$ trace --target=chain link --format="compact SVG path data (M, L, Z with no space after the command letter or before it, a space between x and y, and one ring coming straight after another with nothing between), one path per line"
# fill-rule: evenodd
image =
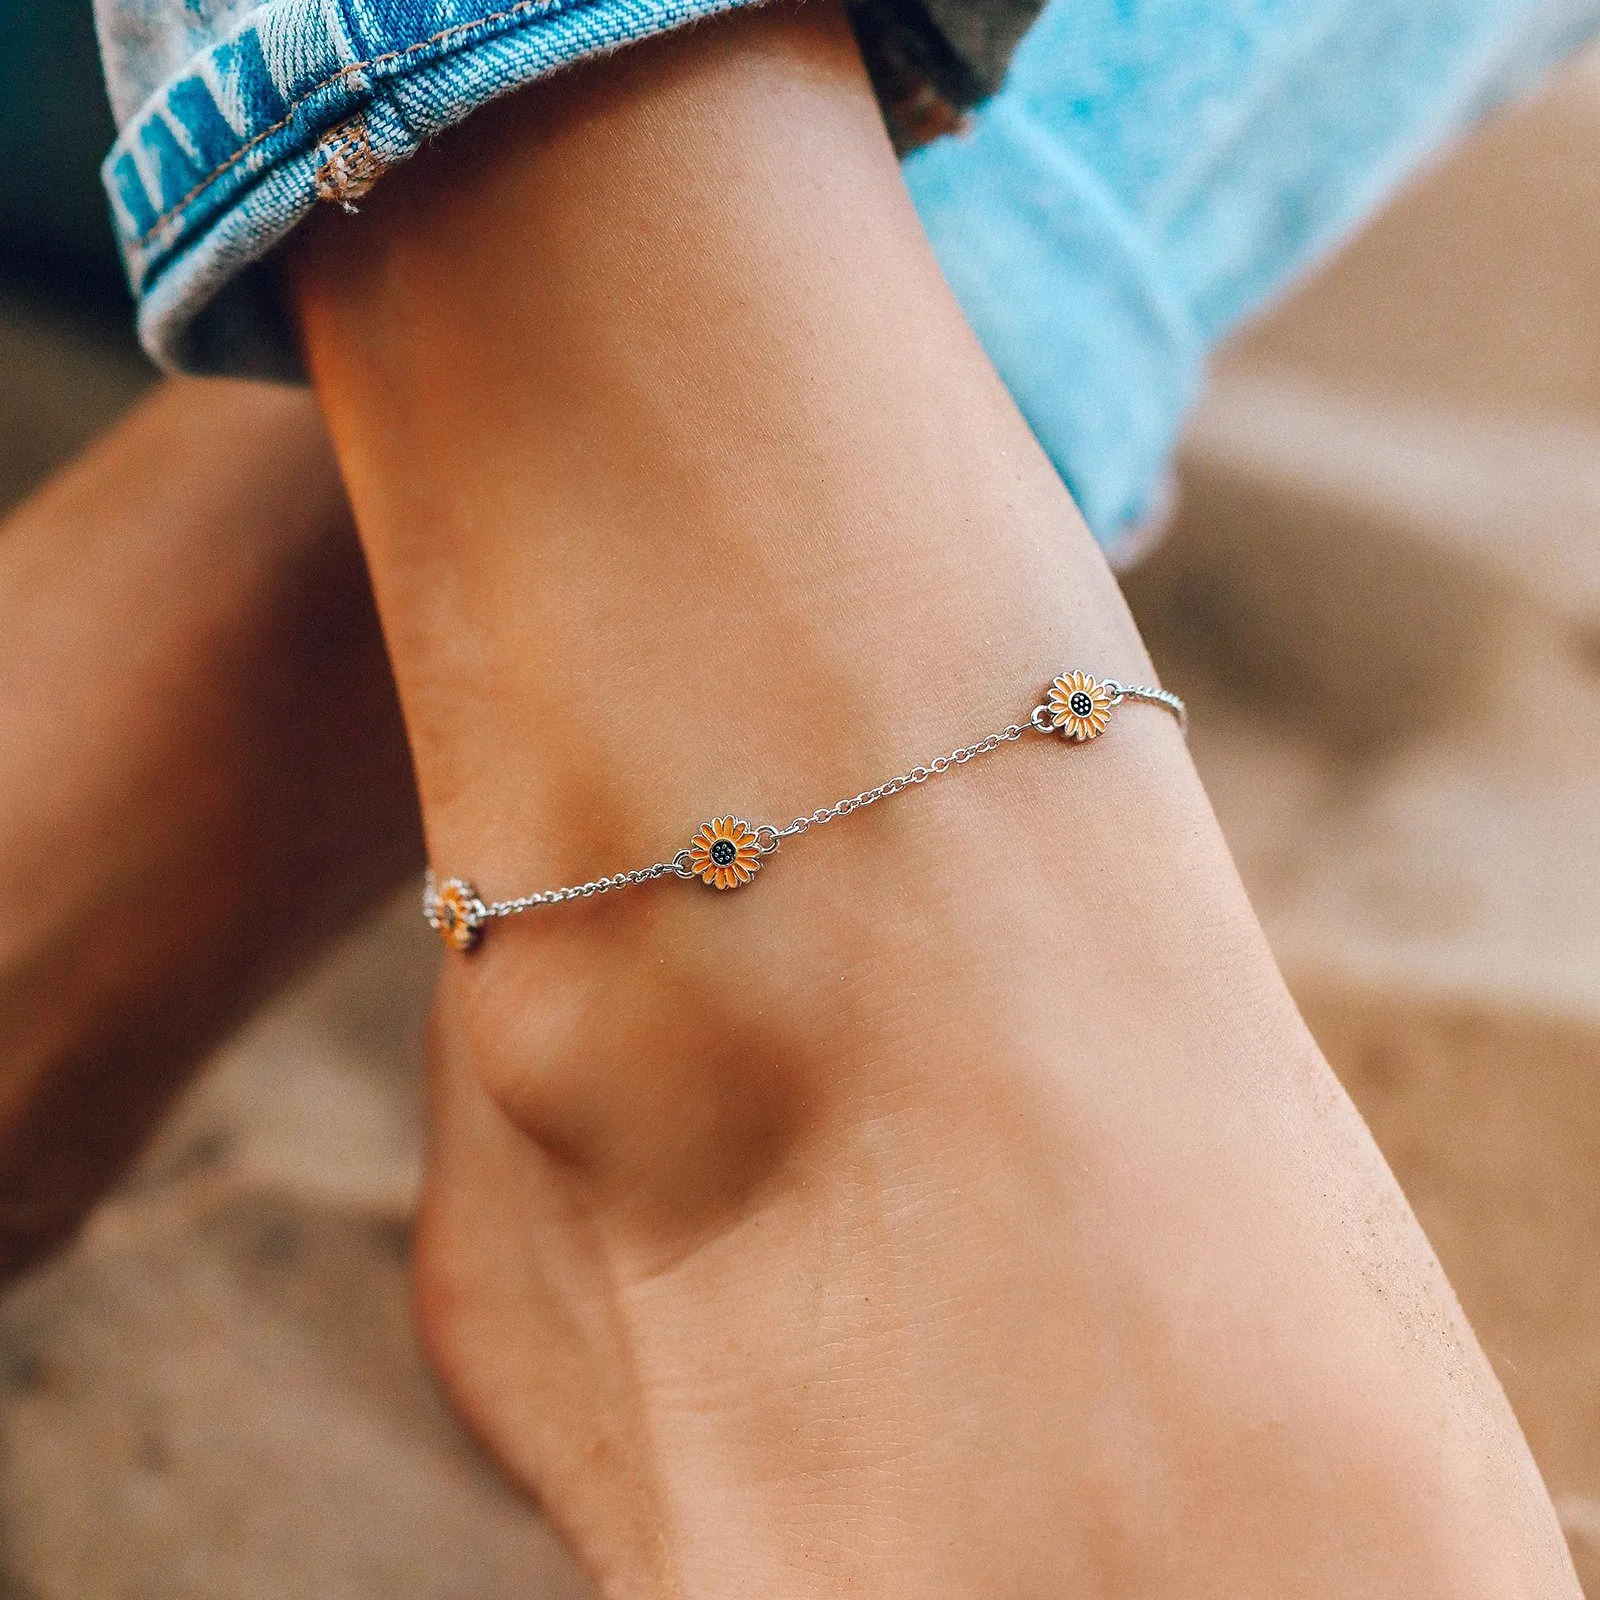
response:
M753 828L758 854L765 856L778 849L782 839L795 838L951 771L1030 733L1054 734L1050 706L1036 706L1025 724L1012 724L890 778L871 788L796 818L782 829L766 823ZM689 864L690 853L686 848L668 860L575 885L560 887L511 899L489 902L473 899L468 912L475 927L488 919L514 916L532 909L598 896L672 875L690 881L696 876ZM1178 696L1160 688L1124 685L1108 678L1100 683L1110 693L1112 706L1127 698L1158 705L1174 713L1182 728L1187 728L1186 706ZM425 895L425 909L431 922L437 917L438 892L430 870Z
M1181 732L1187 733L1188 721L1186 704L1179 696L1165 689L1146 686L1129 686L1118 683L1114 680L1107 680L1105 686L1113 692L1113 706L1123 700L1133 700L1160 706L1170 711L1176 718Z
M577 899L590 898L651 881L667 875L688 876L677 860L667 861L574 885L557 888L507 900L484 903L482 914L485 919L513 916L537 907L554 905Z
M782 839L794 837L925 782L992 751L1030 731L1030 725L1013 724L887 780L873 788L811 812L781 829L766 823L755 829L763 857L775 851ZM690 880L695 876L686 865L687 851L681 851L670 860L577 884L498 901L481 902L480 920L511 917L533 909L601 895L671 875Z
M949 771L1020 737L1029 730L1029 725L1014 724L886 780L877 786L795 819L785 828L771 830L778 840L802 835L809 830L850 814Z

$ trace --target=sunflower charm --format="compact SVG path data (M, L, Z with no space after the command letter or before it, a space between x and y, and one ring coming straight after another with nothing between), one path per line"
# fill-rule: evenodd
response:
M743 818L723 817L704 824L691 839L688 849L690 871L706 884L721 890L733 889L748 883L759 869L761 852L758 846L758 834Z
M1081 743L1098 737L1108 727L1113 701L1111 691L1093 676L1078 670L1052 681L1048 699L1051 727L1060 730L1066 737Z
M473 948L481 936L485 920L485 907L472 884L464 880L451 878L434 888L431 877L425 893L424 910L426 918L448 948L458 952L465 952Z

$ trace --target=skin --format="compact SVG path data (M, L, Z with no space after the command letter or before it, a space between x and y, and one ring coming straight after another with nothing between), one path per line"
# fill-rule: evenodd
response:
M464 1412L612 1596L1328 1597L1577 1597L1548 1500L1491 1373L1395 1184L1284 993L1172 720L1131 706L1085 750L1034 739L786 846L734 895L668 882L494 926L479 953L447 963L435 1010L432 1151L419 1244L418 1315L438 1368ZM298 243L289 287L367 556L411 742L431 859L497 897L661 859L710 814L781 822L1020 716L1064 666L1153 682L1135 631L1091 539L952 303L915 223L846 26L817 4L707 23L503 102L383 181L356 218L329 215Z
M417 866L421 851L404 737L349 511L313 403L303 394L253 384L169 383L0 526L0 873L9 905L0 932L0 1279L26 1268L63 1240L130 1159L197 1061L241 1016Z

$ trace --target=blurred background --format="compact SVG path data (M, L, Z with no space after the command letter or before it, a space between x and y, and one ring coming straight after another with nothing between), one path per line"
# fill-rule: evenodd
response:
M1175 522L1124 584L1166 679L1191 698L1193 750L1293 990L1398 1173L1502 1378L1550 1483L1590 1596L1600 1594L1600 56L1587 57L1453 151L1300 291L1224 352L1184 448ZM434 1600L582 1594L536 1514L512 1496L455 1428L424 1371L408 1325L406 1262L418 1163L421 1028L435 948L406 897L246 1028L191 1089L142 1162L68 1251L0 1297L0 1600ZM86 3L0 0L0 505L12 503L131 403L155 377L136 349L95 172L110 137Z

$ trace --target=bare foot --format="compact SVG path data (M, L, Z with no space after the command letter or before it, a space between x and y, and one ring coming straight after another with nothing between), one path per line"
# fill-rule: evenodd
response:
M1513 1420L1402 1197L1284 994L1170 718L1131 706L1084 750L1036 739L790 844L734 895L667 882L494 925L480 952L448 963L435 1017L434 1138L418 1269L422 1323L440 1370L474 1425L553 1514L609 1596L1438 1597L1576 1596L1555 1520ZM356 508L415 749L433 861L500 897L670 856L708 815L783 822L1026 713L1053 672L1072 664L1134 680L1150 670L1113 585L1059 484L967 332L921 241L843 23L815 8L738 17L574 73L479 119L306 239L295 272L306 342Z

